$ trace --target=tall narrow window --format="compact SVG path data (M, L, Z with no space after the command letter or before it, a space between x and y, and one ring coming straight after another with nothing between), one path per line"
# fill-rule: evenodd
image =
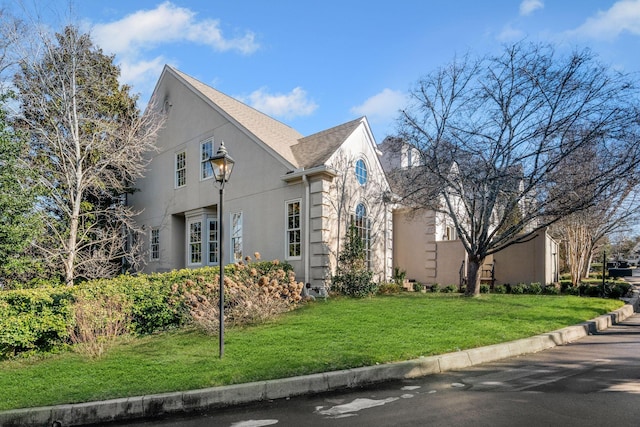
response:
M186 185L186 152L182 152L176 153L175 160L175 187L178 188L182 187Z
M208 264L218 264L218 222L216 218L208 218Z
M300 201L298 200L287 202L286 212L286 235L287 247L286 258L291 259L301 258L301 239L300 206Z
M370 267L371 257L371 238L370 221L368 217L366 208L364 204L361 203L356 206L355 214L352 218L352 222L357 231L359 236L362 240L366 256L367 265Z
M205 179L210 178L213 174L213 170L211 165L208 160L213 156L213 140L209 140L201 143L201 179Z
M194 221L189 224L189 264L202 264L202 221Z
M368 172L366 164L363 159L359 159L356 163L355 168L355 175L357 180L360 185L365 185L368 179Z
M160 230L154 227L151 231L150 252L150 256L151 260L159 260L160 256Z
M233 255L234 262L242 261L243 244L242 240L243 230L243 223L242 212L232 213L231 247Z

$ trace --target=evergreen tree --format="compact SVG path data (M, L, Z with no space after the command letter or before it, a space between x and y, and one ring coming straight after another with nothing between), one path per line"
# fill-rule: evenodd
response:
M30 256L31 246L34 241L38 223L35 208L36 194L31 172L24 162L27 146L25 139L15 132L8 120L5 107L8 95L1 95L0 100L0 287L4 288L15 286L17 282L25 281L33 277L34 269L34 259Z
M24 55L15 81L22 110L22 128L28 136L32 166L38 173L38 178L46 193L41 202L48 240L39 247L70 285L79 278L109 277L120 273L125 259L139 259L138 245L126 245L126 236L141 233L133 219L137 212L126 206L126 196L136 178L141 176L148 161L147 154L154 149L155 136L162 123L161 115L152 106L142 115L136 105L137 98L129 93L130 87L117 83L121 71L114 63L114 57L106 55L93 44L88 34L83 34L73 25L52 37L44 33L38 33L41 55Z
M367 264L365 244L354 224L351 224L348 230L344 245L339 255L337 269L332 281L332 287L335 292L346 295L356 297L362 297L369 296L375 293L377 289L377 285L372 281L373 273L368 268Z

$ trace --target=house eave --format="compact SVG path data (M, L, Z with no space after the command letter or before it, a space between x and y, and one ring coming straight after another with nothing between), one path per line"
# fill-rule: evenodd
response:
M282 176L281 175L281 179L288 183L300 180L305 176L309 177L314 176L324 176L330 179L332 179L338 175L337 171L334 169L325 165L322 165L307 169L297 169L290 172Z

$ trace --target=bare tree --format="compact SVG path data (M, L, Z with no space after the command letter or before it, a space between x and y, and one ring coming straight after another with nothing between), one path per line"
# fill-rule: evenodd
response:
M479 294L479 269L486 257L511 245L532 239L537 231L572 213L584 210L595 203L597 194L634 167L638 159L638 92L630 76L614 72L601 65L588 50L576 51L565 57L558 56L552 47L520 43L505 48L502 54L474 60L467 56L419 80L411 93L412 104L401 114L401 138L419 149L422 157L421 165L405 172L402 196L407 204L434 209L450 216L468 256L468 295ZM577 161L585 146L599 160L588 174L573 174L565 167L567 158Z
M39 204L45 214L47 240L39 249L57 265L67 284L72 284L77 277L105 277L121 271L123 259L131 258L135 245L126 245L127 235L140 233L132 219L136 212L126 205L126 196L136 178L141 176L147 163L145 155L154 148L156 134L163 123L162 115L152 106L142 115L136 106L137 97L129 94L130 87L118 84L119 68L113 64L113 57L105 55L92 44L90 37L73 26L67 26L62 32L52 36L40 27L33 27L31 39L19 45L29 49L21 53L20 71L15 79L21 105L20 124L29 137L32 167L38 172L38 179L47 191Z
M553 236L565 244L566 250L565 255L573 286L578 285L581 279L589 276L589 271L592 260L601 247L607 243L607 237L616 232L630 231L632 225L636 223L640 216L640 205L637 190L637 178L628 177L615 183L601 193L596 204L584 210L571 214L557 222L552 228Z

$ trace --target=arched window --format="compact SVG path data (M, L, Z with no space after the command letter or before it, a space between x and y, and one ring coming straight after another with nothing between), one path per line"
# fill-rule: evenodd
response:
M355 168L355 172L356 178L360 185L365 185L367 181L368 177L368 172L366 164L363 159L358 159L356 162Z
M371 258L371 247L370 243L371 238L370 221L368 217L366 206L362 203L360 203L356 206L355 213L352 217L352 222L357 231L359 236L362 240L366 256L367 266L370 266Z

